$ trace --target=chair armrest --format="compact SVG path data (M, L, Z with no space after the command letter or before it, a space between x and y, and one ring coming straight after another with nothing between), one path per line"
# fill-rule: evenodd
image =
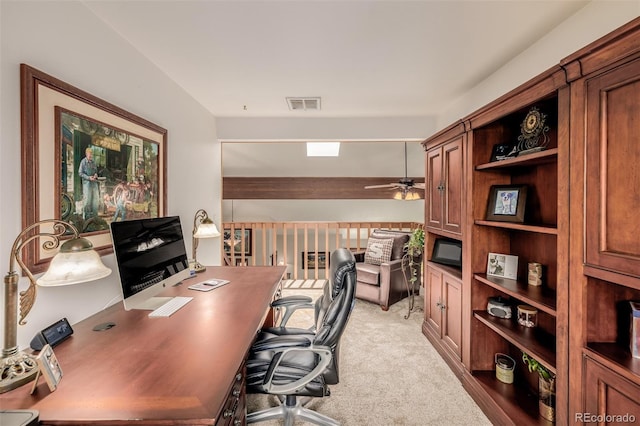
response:
M330 348L326 346L312 346L307 348L297 347L293 347L285 349L281 352L275 354L265 375L263 382L264 391L271 394L288 395L292 394L296 391L312 381L322 374L332 360L332 354ZM318 361L313 369L307 372L303 367L299 368L300 372L304 371L307 373L298 379L286 384L277 385L273 383L273 377L277 369L280 365L285 356L289 353L297 351L309 352L318 356ZM287 365L288 369L293 366Z
M287 335L285 336L278 336L255 342L251 348L251 352L271 351L275 351L293 347L301 347L305 348L311 346L311 339L307 336Z
M291 296L287 296L276 300L271 303L271 308L284 308L284 311L282 319L279 325L281 327L285 327L290 318L295 311L299 309L314 309L313 298L306 296L293 295Z

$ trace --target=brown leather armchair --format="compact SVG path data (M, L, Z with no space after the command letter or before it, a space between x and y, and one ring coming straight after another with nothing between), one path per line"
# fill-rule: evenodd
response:
M375 229L368 238L385 239L393 239L390 260L377 265L364 262L365 255L356 257L356 268L357 274L356 297L368 301L379 304L384 311L388 310L389 306L408 296L408 287L403 272L402 258L405 253L404 245L408 242L411 232L390 230ZM408 265L405 265L407 279L411 277ZM416 282L414 286L419 287L420 282Z

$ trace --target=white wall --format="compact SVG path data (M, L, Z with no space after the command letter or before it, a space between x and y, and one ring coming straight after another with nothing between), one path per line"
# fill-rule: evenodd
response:
M76 2L2 2L0 6L0 52L0 181L2 185L0 232L0 260L7 269L11 244L21 230L20 93L19 63L25 63L168 129L168 210L168 214L181 215L184 233L191 234L194 213L199 208L205 208L213 216L220 219L220 168L210 164L219 164L220 146L217 142L214 118L174 83L92 14L85 6ZM119 299L118 279L114 270L111 276L100 281L62 288L41 288L27 325L18 327L18 343L22 346L28 345L35 332L63 317L75 323ZM200 244L198 259L204 263L219 262L219 244ZM102 258L109 267L115 268L113 256ZM187 249L190 253L191 239L187 238ZM21 290L27 283L21 280Z
M637 17L640 16L640 0L594 0L523 52L475 87L450 104L438 118L437 129L444 128L456 120L460 119L529 80L544 71L559 63L562 59Z

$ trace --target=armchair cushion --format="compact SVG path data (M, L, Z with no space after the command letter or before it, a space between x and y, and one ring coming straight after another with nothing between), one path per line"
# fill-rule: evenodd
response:
M357 278L358 282L366 283L371 285L380 286L380 266L366 263L356 263L357 274Z
M376 265L388 262L391 258L394 240L389 238L383 239L370 237L368 240L364 258L365 263Z

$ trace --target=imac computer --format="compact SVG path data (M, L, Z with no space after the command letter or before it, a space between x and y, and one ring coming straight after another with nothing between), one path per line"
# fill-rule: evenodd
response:
M137 309L156 310L174 298L168 297L153 297L158 293L190 276L189 267L180 220L178 216L129 220L110 223L115 256L119 274L125 310Z

